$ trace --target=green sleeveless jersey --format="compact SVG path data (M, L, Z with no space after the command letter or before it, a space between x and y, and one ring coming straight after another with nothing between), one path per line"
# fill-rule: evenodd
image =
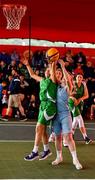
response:
M40 95L39 93L41 103L40 104L38 119L38 122L42 124L47 125L50 123L50 119L51 121L54 117L56 113L56 99L57 91L57 87L56 83L52 82L52 80L48 78L45 78L41 80L40 83Z
M40 101L47 101L48 100L56 102L54 101L56 101L56 97L57 85L54 83L53 83L51 79L47 78L45 80L45 78L41 80L40 83Z
M73 117L75 117L81 114L81 113L83 109L83 101L82 101L76 106L75 107L74 102L70 97L68 101L69 108L73 115ZM73 96L77 99L81 98L84 94L84 88L85 84L83 82L79 88L76 82L74 82L73 92Z
M74 96L76 99L81 98L84 94L84 86L83 82L79 88L76 82L74 82L74 89L73 87Z

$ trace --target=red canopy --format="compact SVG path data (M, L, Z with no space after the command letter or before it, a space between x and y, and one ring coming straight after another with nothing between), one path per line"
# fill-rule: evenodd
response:
M2 8L0 5L0 38L29 38L29 16L31 19L31 38L37 39L41 39L53 41L58 41L85 42L90 42L95 43L95 21L94 23L95 17L95 0L1 0L1 5L6 4L15 4L15 3L19 4L23 4L27 6L27 10L25 16L22 18L20 30L6 30L6 19L2 12Z

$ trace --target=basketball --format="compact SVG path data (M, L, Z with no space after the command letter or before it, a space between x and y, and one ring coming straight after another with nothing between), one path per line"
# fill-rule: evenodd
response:
M46 55L46 59L47 57L49 64L51 62L58 61L59 57L59 51L55 48L49 48L51 49L47 50Z

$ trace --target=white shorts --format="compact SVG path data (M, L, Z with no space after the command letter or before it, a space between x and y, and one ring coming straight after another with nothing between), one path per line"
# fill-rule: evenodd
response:
M80 127L78 128L84 127L84 123L83 119L81 115L76 116L78 117L73 117L72 129L76 129L78 125Z

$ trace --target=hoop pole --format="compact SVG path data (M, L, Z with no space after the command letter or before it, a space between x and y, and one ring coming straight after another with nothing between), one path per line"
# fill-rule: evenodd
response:
M31 25L32 25L31 21L32 19L30 14L29 17L29 63L31 58L30 57L31 45L31 29L32 31Z

